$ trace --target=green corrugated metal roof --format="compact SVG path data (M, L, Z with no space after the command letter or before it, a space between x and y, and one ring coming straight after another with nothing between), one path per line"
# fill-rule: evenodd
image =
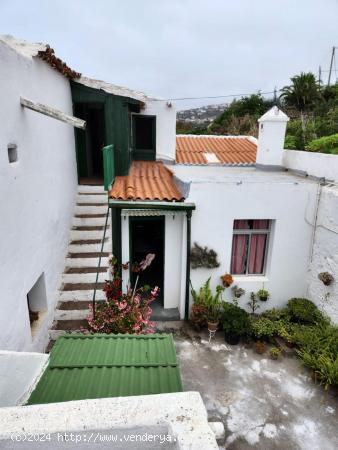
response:
M182 391L181 377L172 336L165 334L141 335L74 335L61 336L55 344L51 352L49 364L26 404L37 404L96 398L178 392Z

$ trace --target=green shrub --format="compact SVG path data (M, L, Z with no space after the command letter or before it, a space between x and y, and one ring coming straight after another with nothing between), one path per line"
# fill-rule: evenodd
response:
M250 334L250 323L249 314L243 309L231 303L223 302L223 309L221 317L222 317L223 328L226 333L231 333L236 334L241 336L243 335Z
M316 378L327 389L329 386L338 385L338 327L332 325L323 324L316 326L299 326L294 332L293 338L298 348L297 353L304 364L313 370Z
M329 136L325 136L314 140L312 141L307 145L306 146L306 150L313 152L321 152L326 153L337 154L338 152L338 133Z
M290 134L287 134L285 138L284 147L286 149L293 149L297 150L299 146L298 147L298 142L297 137Z
M273 321L281 320L287 316L287 313L285 309L281 309L273 308L272 309L264 311L262 314L262 316L267 318Z
M276 331L276 327L275 322L267 318L261 316L261 317L257 318L253 317L251 319L251 329L253 337L257 339L268 339L272 337L275 333Z
M313 302L307 299L303 298L293 298L288 301L286 309L288 315L291 321L306 324L315 324L321 322L324 318L316 306Z

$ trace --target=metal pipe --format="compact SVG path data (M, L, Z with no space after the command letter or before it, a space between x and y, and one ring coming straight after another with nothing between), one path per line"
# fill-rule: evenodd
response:
M95 283L93 297L92 302L93 318L95 321L96 312L95 301L96 297L97 283L98 283L99 271L101 263L102 255L104 244L107 226L109 214L109 207L108 205L106 216L105 224L104 228L104 232L101 244L101 251L99 257L99 261L97 270Z
M185 320L189 320L189 296L190 274L190 260L191 238L191 218L192 214L191 210L187 210L186 214L187 224L187 232L186 253L187 251L186 258L186 282L185 303Z

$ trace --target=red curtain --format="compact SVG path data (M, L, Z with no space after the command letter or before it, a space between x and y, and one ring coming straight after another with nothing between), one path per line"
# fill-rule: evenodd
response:
M267 236L266 234L253 234L251 238L250 251L250 255L248 271L249 274L259 274L263 273L264 267L264 261L265 251ZM269 220L253 220L253 229L268 229L269 225Z
M231 269L231 274L245 274L246 268L247 245L248 243L248 235L234 235L233 238L232 248Z

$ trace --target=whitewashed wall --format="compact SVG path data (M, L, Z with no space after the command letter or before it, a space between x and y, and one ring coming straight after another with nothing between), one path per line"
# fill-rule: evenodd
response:
M42 353L31 353L23 352L3 351L0 350L0 407L4 407L20 405L27 401L29 396L45 368L48 362L49 355Z
M157 101L147 101L145 109L141 111L141 114L148 115L156 115L156 155L157 159L171 160L175 161L176 145L176 111L174 103L169 107L166 101Z
M214 167L182 166L177 165L172 167L176 175L183 180L191 183L189 196L187 201L196 203L196 209L192 216L192 241L215 250L218 254L221 265L218 269L191 269L191 279L194 287L199 288L211 274L213 288L220 283L220 276L230 270L233 225L234 219L270 219L274 221L270 241L266 276L235 276L235 283L246 290L246 295L240 299L240 305L245 308L251 291L256 291L264 285L271 293L271 300L261 304L260 312L265 309L284 305L290 297L305 296L307 288L307 274L313 228L317 186L315 182L284 173L264 172L255 169ZM224 298L231 298L231 290L225 292Z
M338 180L338 156L329 154L316 153L294 150L284 150L283 155L283 164L286 168L305 172L313 176L320 178L325 178L328 180Z
M65 78L39 59L32 59L18 54L1 43L0 50L0 196L0 249L1 253L0 276L0 349L42 351L47 342L47 330L51 323L55 300L66 253L77 184L76 164L74 144L74 132L73 127L34 112L22 108L19 101L20 95L32 100L47 104L72 115L72 106L69 82ZM47 293L48 310L45 314L40 327L32 339L27 306L27 293L44 271ZM7 153L7 146L10 142L16 144L19 158L17 163L9 164Z
M318 305L320 309L330 316L333 321L338 323L338 186L327 186L322 188L318 210L317 224L311 261L308 280L309 282L308 291L307 296ZM325 286L318 278L318 274L322 272L329 272L334 276L335 280L330 286Z

